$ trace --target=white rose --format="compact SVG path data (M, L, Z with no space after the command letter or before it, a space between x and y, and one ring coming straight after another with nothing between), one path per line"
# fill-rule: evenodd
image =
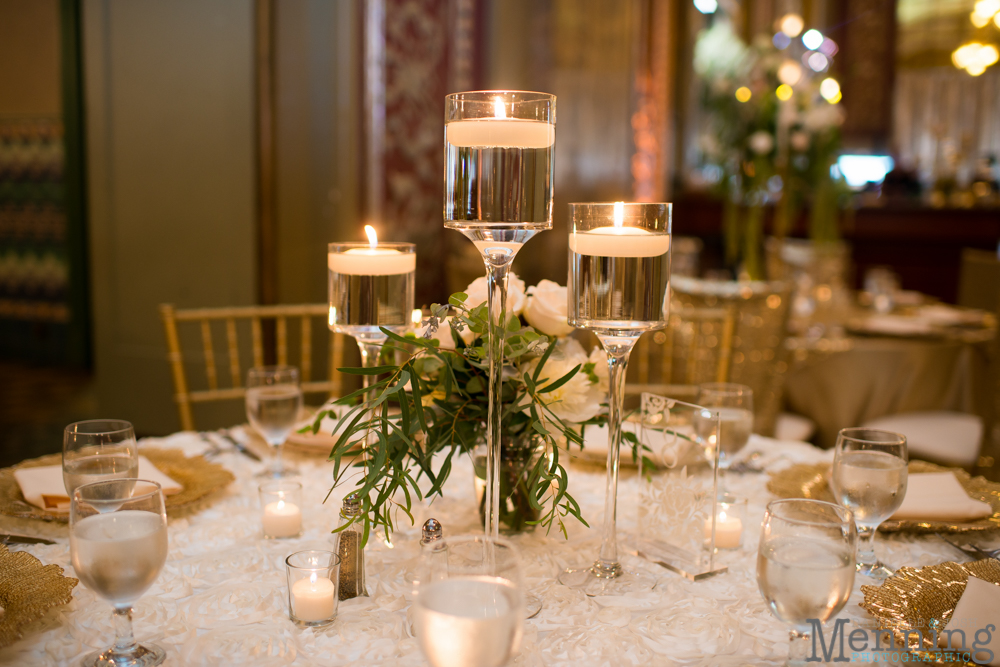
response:
M601 402L604 396L597 385L591 384L586 374L578 372L569 381L553 391L540 395L551 412L564 421L578 423L591 419L599 413ZM555 352L546 362L538 380L538 387L541 389L562 377L576 366L581 364L582 360L574 358L557 358ZM535 358L521 369L523 373L533 374L540 359Z
M525 283L511 271L509 277L506 307L508 316L521 314L524 308L526 299L525 292ZM465 302L465 306L471 309L485 302L487 297L487 278L483 276L474 280L465 290L468 297Z
M753 152L761 155L770 153L774 146L774 140L771 134L762 130L754 133L749 137L748 144Z
M548 335L560 337L565 336L572 332L575 328L567 324L567 288L549 280L542 280L530 290L524 311L524 317L530 325L540 332Z

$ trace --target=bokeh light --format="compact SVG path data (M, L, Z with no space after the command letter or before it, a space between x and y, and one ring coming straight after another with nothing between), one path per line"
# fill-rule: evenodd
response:
M739 102L744 103L748 102L752 98L752 93L750 89L744 86L738 88L735 92L735 96Z
M793 90L791 86L787 84L782 84L777 88L775 93L779 100L784 101L788 101L793 95Z
M824 37L821 32L815 29L810 29L803 34L802 39L802 43L807 49L816 50L820 48L824 41Z
M780 21L779 26L780 30L786 35L791 38L797 37L802 31L804 27L804 22L801 16L795 13L788 13Z

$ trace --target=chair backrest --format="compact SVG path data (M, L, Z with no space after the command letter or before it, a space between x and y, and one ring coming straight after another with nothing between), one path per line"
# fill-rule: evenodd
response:
M754 391L755 432L765 435L772 434L781 405L785 375L788 368L785 347L790 301L791 286L784 282L755 282L709 281L678 276L671 279L675 307L683 308L714 309L722 308L731 312L734 324L726 381L747 385Z
M962 252L959 281L958 304L964 306L981 309L990 312L996 312L1000 303L1000 261L996 252L990 251L966 248Z
M626 394L634 395L646 392L677 398L696 398L699 383L727 381L730 366L735 325L735 314L733 308L704 308L678 305L672 308L667 329L644 334L637 344L630 365L630 377L625 389Z
M335 369L343 365L344 336L330 333L329 371L328 380L313 380L312 319L321 317L325 328L328 315L328 304L316 304L187 309L177 309L171 304L161 304L160 311L165 330L169 363L171 367L175 392L174 396L183 430L195 430L192 403L240 399L244 397L243 376L238 331L249 322L253 366L263 366L265 362L265 322L274 321L274 348L276 364L289 364L289 320L297 321L300 335L298 356L301 384L304 393L324 393L332 396L342 394L342 375ZM200 328L201 354L204 364L206 389L192 390L187 376L178 325L186 323ZM224 324L228 381L221 384L212 323Z

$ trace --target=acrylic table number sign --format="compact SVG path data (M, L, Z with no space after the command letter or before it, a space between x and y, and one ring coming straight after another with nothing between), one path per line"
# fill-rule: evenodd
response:
M727 571L727 567L719 562L717 546L732 539L732 526L720 517L718 486L719 482L718 413L697 405L644 392L641 397L641 415L640 442L654 452L662 465L654 466L648 455L640 459L639 494L636 543L638 555L694 581ZM698 436L693 425L696 419L703 421ZM714 415L714 428L705 428L704 421L711 421Z

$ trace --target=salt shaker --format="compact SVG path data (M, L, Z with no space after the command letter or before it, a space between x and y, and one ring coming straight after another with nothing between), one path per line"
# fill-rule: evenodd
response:
M362 546L363 521L358 519L362 512L360 493L352 492L344 498L340 516L340 526L351 524L338 533L337 550L340 560L338 596L341 601L360 596L368 596L365 581L364 550Z
M420 543L421 549L438 541L443 538L443 528L440 522L434 518L430 518L423 524Z

